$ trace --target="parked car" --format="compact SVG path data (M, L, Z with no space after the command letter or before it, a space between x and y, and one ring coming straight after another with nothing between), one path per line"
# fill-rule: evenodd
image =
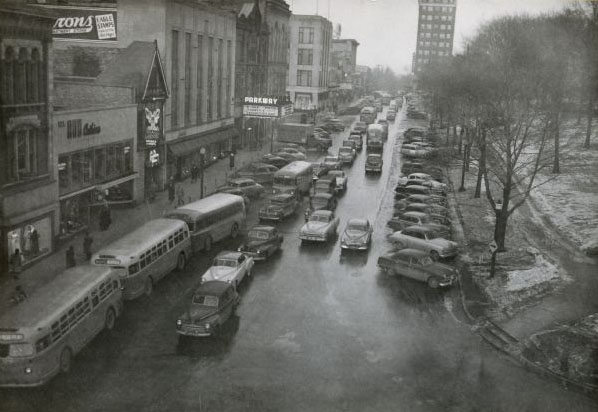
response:
M247 197L252 198L256 198L261 196L264 191L264 187L253 180L248 178L236 178L228 181L226 186L220 188L223 189L230 188L239 189L243 191Z
M340 119L332 118L334 119L328 119L325 123L323 127L324 129L329 130L335 131L336 132L345 130L345 126Z
M330 139L331 135L329 131L324 129L321 127L315 127L314 129L314 133L320 135L321 137Z
M448 265L436 262L424 251L413 249L403 249L398 251L391 251L379 257L377 263L378 267L388 273L408 277L419 281L426 282L431 288L446 287L451 285L456 282L458 275L457 270Z
M324 193L320 192L312 196L310 200L310 207L311 211L324 210L335 210L337 206L336 198L332 194L328 193Z
M227 187L222 187L217 190L218 193L224 193L236 195L242 197L244 202L245 208L248 209L250 205L251 202L249 198L245 193L244 191L239 188L235 188L226 186Z
M176 332L181 336L204 337L217 334L222 325L234 314L240 300L239 296L234 286L228 282L216 281L203 282L195 291L190 304L185 312L176 320Z
M344 147L348 147L352 149L353 151L353 155L356 156L357 154L357 142L353 140L347 139L345 140L343 140L341 146Z
M445 208L447 207L447 197L440 195L424 195L417 194L413 195L408 195L405 199L407 204L418 203L433 204L439 205Z
M439 258L455 257L458 253L458 244L450 240L440 237L433 229L423 226L411 226L403 230L394 233L389 237L389 241L395 245L398 249L408 248L422 250L429 254L435 261Z
M327 164L323 162L311 162L312 165L313 175L316 178L320 178L320 177L325 175L329 172L330 168L331 167Z
M401 168L401 172L406 175L409 175L410 173L419 172L423 172L424 168L424 164L422 162L410 161L406 161L408 162L403 162Z
M449 215L449 210L445 207L438 204L432 203L408 203L402 211L405 212L412 211L416 211L430 214L432 216L437 215L445 217Z
M292 153L284 151L280 151L274 154L287 160L289 160L289 162L298 161L305 161L307 157L303 154L298 152L296 153Z
M402 213L397 213L388 221L387 226L394 231L400 231L405 229L410 226L423 225L431 228L437 232L442 237L449 239L451 238L451 231L450 226L442 225L434 221L429 214L421 212L406 212Z
M361 151L363 147L363 142L362 137L360 133L351 133L351 134L348 139L349 141L353 141L355 144L355 148L357 151Z
M275 227L263 225L257 225L248 230L247 241L238 248L238 251L246 255L251 257L256 261L264 260L271 256L275 253L280 250L283 241L283 237Z
M418 136L423 137L426 135L427 131L426 129L419 127L411 127L413 128L408 128L403 134L404 138L410 138L414 136Z
M267 154L262 157L261 162L273 165L278 168L281 168L285 166L291 162L290 160L271 154Z
M335 182L335 193L347 191L348 182L348 178L345 172L341 170L332 170L328 172L327 177L331 179Z
M266 220L281 221L285 218L294 214L298 206L297 196L293 194L278 194L269 199L269 203L258 211L258 216L260 220Z
M343 249L368 250L371 243L373 229L368 219L359 219L355 218L349 220L341 237L341 248Z
M278 153L289 153L295 155L297 158L297 160L305 160L306 156L305 151L301 151L295 148L289 147L283 147L278 150Z
M204 282L212 281L216 280L231 283L236 287L247 277L251 276L251 272L254 265L254 261L252 257L246 255L240 252L232 251L221 251L214 259L211 266L202 276L201 281Z
M382 156L379 154L368 154L365 164L365 173L380 173L382 172L383 164Z
M291 148L296 150L304 154L306 154L306 150L305 147L295 143L282 142L277 145L278 150L287 148Z
M429 189L431 194L433 194L441 196L445 196L448 190L448 186L435 180L429 180L423 181L415 179L407 179L404 186L411 186L416 185L425 187Z
M338 170L342 168L342 162L338 156L334 156L330 155L332 156L326 156L324 160L324 162L331 170L335 169Z
M386 114L386 118L388 121L392 121L396 119L396 112L392 110L388 110Z
M317 193L328 193L333 195L335 194L336 184L335 180L333 179L328 178L328 176L326 176L321 178L314 183L314 192Z
M256 162L248 165L237 172L238 176L242 178L248 178L253 180L257 183L262 184L272 184L273 176L276 171L278 171L278 167L270 164L260 162Z
M339 220L331 210L317 210L312 213L307 221L300 230L299 238L303 241L311 241L326 242L336 236L339 224Z
M367 123L360 121L359 121L355 123L352 130L360 132L362 135L366 133L367 129Z
M343 146L338 149L338 156L343 164L347 164L352 165L355 159L356 155L356 154L355 150L350 147L344 146Z

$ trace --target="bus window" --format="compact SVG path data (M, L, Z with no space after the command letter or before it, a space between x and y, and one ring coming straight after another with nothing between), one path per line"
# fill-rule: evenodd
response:
M97 292L95 290L91 292L91 298L92 306L95 308L99 303L99 298Z

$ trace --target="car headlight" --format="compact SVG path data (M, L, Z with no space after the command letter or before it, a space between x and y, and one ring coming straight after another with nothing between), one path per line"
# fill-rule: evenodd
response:
M211 327L211 325L208 321L205 325L206 330L207 329L210 329Z
M242 252L243 250L243 246L241 246L237 248L238 253L239 252Z
M181 319L177 319L176 323L177 327L181 327L182 325L182 321Z
M257 254L262 254L263 252L263 250L257 250Z

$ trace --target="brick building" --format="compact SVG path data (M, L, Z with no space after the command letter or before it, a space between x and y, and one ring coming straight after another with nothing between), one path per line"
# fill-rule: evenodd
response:
M419 0L419 6L418 29L416 49L412 64L414 74L420 72L425 65L435 60L444 58L452 55L454 36L456 13L456 6L457 0Z

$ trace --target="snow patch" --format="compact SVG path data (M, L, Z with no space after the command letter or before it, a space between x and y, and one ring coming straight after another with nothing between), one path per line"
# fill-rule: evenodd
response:
M539 253L534 253L535 262L533 267L529 269L511 271L507 272L507 280L505 284L506 291L519 291L533 287L542 283L561 278L560 271L558 267L547 260Z

